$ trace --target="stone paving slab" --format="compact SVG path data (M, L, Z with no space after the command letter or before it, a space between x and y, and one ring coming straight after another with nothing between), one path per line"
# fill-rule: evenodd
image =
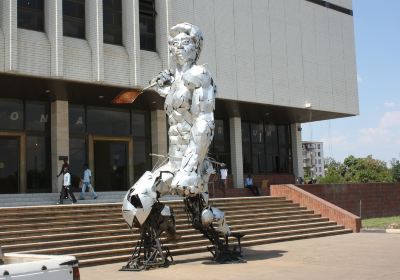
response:
M208 280L242 280L246 279L255 280L261 279L286 280L291 279L308 280L312 279L369 280L381 279L390 280L400 280L400 234L374 233L356 233L343 235L262 245L246 248L243 254L248 263L230 264L216 264L210 261L210 255L206 253L175 257L175 264L167 268L161 268L148 271L136 272L122 272L118 271L124 263L85 268L81 268L81 280L92 280L115 279L122 280L128 279L143 280L154 279L177 280L203 279Z

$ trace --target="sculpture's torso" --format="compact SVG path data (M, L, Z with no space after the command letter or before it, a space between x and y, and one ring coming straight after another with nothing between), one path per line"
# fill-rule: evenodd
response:
M169 150L168 154L170 159L172 170L180 170L183 158L193 135L191 135L194 122L202 121L207 123L210 129L207 139L208 145L211 143L213 137L214 123L213 113L215 100L214 86L210 83L211 79L208 72L202 67L196 65L184 73L175 75L175 79L170 88L169 92L166 96L164 107L166 113L168 117L169 129L168 133L169 137ZM197 84L195 87L189 82L195 80Z

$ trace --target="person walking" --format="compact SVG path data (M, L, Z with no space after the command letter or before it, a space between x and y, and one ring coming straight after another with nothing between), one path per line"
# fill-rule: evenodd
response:
M220 170L220 180L222 187L223 196L226 197L227 182L228 170L225 164L222 164Z
M68 170L68 167L64 167L63 172L63 185L61 191L59 200L57 204L63 204L64 197L65 198L69 198L71 199L73 204L75 204L77 201L72 191L71 186L71 176Z
M246 178L244 183L245 187L249 189L253 194L253 195L257 196L261 196L260 195L258 187L253 184L253 180L251 175L249 173L247 177L248 178Z
M84 195L86 191L86 188L90 188L89 189L92 193L92 195L93 199L97 199L98 195L96 193L92 184L91 185L91 180L92 174L87 163L82 167L84 168L82 182L82 187L80 196L80 200L84 200Z

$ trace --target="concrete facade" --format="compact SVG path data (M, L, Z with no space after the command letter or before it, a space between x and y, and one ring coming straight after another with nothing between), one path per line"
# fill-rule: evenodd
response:
M167 43L169 27L184 21L198 25L204 33L205 41L199 64L206 63L218 87L218 100L271 108L277 111L294 112L288 121L276 117L274 121L290 125L292 149L292 173L302 178L300 122L350 116L359 114L356 73L353 16L304 0L155 0L156 18L156 52L140 50L139 0L122 0L122 22L123 42L121 46L103 43L103 0L85 0L85 15L86 40L63 36L62 0L44 0L45 31L41 32L17 28L17 1L2 0L0 6L0 74L12 74L22 78L26 76L46 80L51 86L53 82L80 83L102 88L139 88L145 86L152 77L162 70L171 67ZM55 161L58 156L68 154L68 109L72 91L65 87L60 90L51 90L57 100L51 103L52 128L51 135L52 173L59 171L60 163ZM244 110L227 115L230 124L231 160L234 186L243 187L243 162L240 121L249 117ZM164 112L153 108L151 113L152 153L163 154L167 152L166 124ZM330 0L332 4L348 9L352 7L352 0ZM52 188L55 192L56 179L52 174ZM64 119L60 119L65 112Z
M0 68L9 71L43 77L57 76L67 80L76 80L84 82L102 82L110 85L133 86L143 86L158 72L169 65L168 51L166 37L168 28L179 22L187 21L201 26L205 39L204 48L199 63L206 63L218 86L220 98L234 100L300 108L304 108L306 103L312 104L313 110L331 111L351 115L359 114L357 90L353 20L352 16L302 0L239 1L229 0L180 0L156 2L157 18L157 54L139 50L139 42L138 1L123 0L123 47L103 43L102 14L102 0L86 1L86 40L62 37L61 1L46 0L46 33L15 28L17 24L16 16L17 8L15 1L7 0L2 2L2 33L5 37L0 39L4 46L6 56L0 62ZM351 8L351 1L337 1L332 2Z

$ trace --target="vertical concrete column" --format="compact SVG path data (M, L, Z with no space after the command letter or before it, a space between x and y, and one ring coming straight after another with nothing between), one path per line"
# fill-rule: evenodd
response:
M103 0L85 0L85 8L86 14L85 18L86 34L87 40L91 49L92 57L92 80L98 82L104 81L104 61L103 38Z
M51 160L52 170L51 168L52 176L52 192L59 192L61 182L61 178L57 178L56 176L61 169L63 162L62 160L59 160L59 156L69 156L69 123L68 116L69 110L68 101L57 100L51 103Z
M18 48L17 43L18 42L17 35L17 1L13 0L0 0L0 20L1 28L3 32L4 36L4 72L16 71L18 66L17 63Z
M157 154L163 155L167 155L168 151L168 138L167 134L166 115L164 111L162 110L156 110L151 112L151 127L152 149L152 153ZM158 160L153 160L153 166L157 161Z
M244 188L243 175L243 161L242 144L242 140L241 117L234 117L229 119L230 133L231 157L232 174L234 187L240 188Z
M122 0L122 15L123 37L123 44L125 47L129 57L129 83L132 87L140 84L140 71L139 73L140 65L140 34L139 11L139 0Z
M302 147L301 128L301 124L297 123L294 123L290 125L291 137L292 149L292 153L293 173L296 177L300 177L304 178L303 162Z
M51 52L50 54L51 76L59 77L63 77L63 32L62 9L62 0L45 0L45 30L48 36L50 43Z

